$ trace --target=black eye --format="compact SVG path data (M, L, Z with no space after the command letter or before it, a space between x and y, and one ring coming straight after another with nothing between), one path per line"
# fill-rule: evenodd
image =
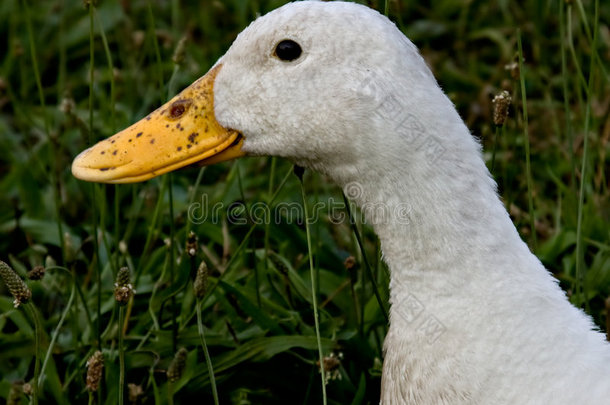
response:
M302 50L299 44L292 40L283 40L278 43L275 49L275 55L280 59L286 61L292 61L298 58L301 54Z

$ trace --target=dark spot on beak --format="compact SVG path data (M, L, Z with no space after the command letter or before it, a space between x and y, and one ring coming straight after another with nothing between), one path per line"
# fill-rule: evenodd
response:
M199 134L196 132L191 133L188 137L188 139L190 143L194 143L195 139Z
M103 154L101 155L105 154L105 151L101 151L100 154Z
M187 144L187 148L190 149L192 146L192 144Z
M155 140L154 138L150 140L150 144L154 144Z
M128 142L132 142L132 141L131 137L128 141Z
M140 132L135 136L138 137L142 136L143 132Z
M169 118L173 119L177 119L181 117L188 109L192 103L190 99L181 99L183 100L178 100L173 103L172 104L169 108L168 114Z
M115 142L114 138L112 141L111 139L111 143L115 143Z
M182 149L182 148L180 145L178 148L177 146L177 151L181 151Z
M114 150L112 154L115 155L117 154L118 150Z
M107 167L104 167L106 168L101 168L98 170L103 171L107 171L111 168Z

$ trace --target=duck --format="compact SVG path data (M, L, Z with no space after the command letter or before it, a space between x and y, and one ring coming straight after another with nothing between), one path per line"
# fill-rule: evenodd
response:
M73 176L91 182L124 183L143 181L191 164L208 165L245 156L277 156L321 173L339 186L360 208L378 236L390 274L390 322L385 339L380 404L601 404L610 401L610 346L585 312L571 305L556 280L522 240L499 197L497 187L484 162L481 145L470 132L413 43L385 16L363 5L346 2L302 1L288 4L252 21L209 72L142 120L79 154L72 163Z

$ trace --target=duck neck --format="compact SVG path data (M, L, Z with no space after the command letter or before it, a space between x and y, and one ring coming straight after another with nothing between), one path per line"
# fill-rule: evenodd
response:
M400 328L402 337L420 339L410 323L415 314L408 312L416 308L424 308L441 329L452 326L452 320L444 318L454 312L446 310L457 304L465 306L461 310L481 318L472 322L484 322L480 299L493 301L494 285L501 284L512 285L511 278L517 279L522 275L510 273L524 271L505 264L521 260L525 269L531 254L519 236L496 192L495 182L491 178L482 158L479 146L455 112L455 119L446 121L443 127L425 135L434 142L441 136L445 145L450 147L429 149L414 147L412 142L396 139L384 150L368 149L368 160L376 163L366 168L346 165L332 172L344 174L333 179L342 186L347 196L361 208L367 223L373 226L380 240L384 259L390 270L391 330ZM488 296L483 297L479 291L489 291ZM428 122L442 122L437 118ZM469 299L474 295L478 300Z
M501 249L527 253L528 249L521 240L496 192L496 187L482 159L479 146L460 121L444 130L460 142L450 150L432 146L431 151L421 150L413 154L413 144L394 142L389 150L369 152L379 156L369 156L373 162L384 162L365 171L361 169L341 170L342 173L354 173L338 181L342 185L347 196L360 206L367 222L373 226L381 242L384 258L391 270L392 283L406 282L423 291L427 286L419 283L438 273L443 279L458 283L469 273L473 277L485 277L485 274L472 274L476 269L469 268L468 259L475 256L480 260ZM434 142L436 138L431 134L429 138ZM438 286L431 285L434 291Z
M510 291L497 292L497 285L511 286L512 269L502 263L515 263L502 255L530 256L528 248L521 240L495 190L495 185L482 159L479 146L461 123L452 130L458 131L461 138L460 147L442 151L436 156L424 153L416 155L412 161L406 162L404 156L414 156L408 145L402 150L395 146L374 161L384 162L381 166L367 171L346 169L341 172L355 174L338 180L345 192L361 209L367 222L373 226L380 240L384 259L390 270L390 328L386 337L382 392L390 398L408 398L407 391L433 375L440 381L454 381L447 390L463 391L468 396L469 383L456 380L455 375L469 376L469 372L463 369L472 358L467 358L485 333L477 333L493 322L495 311L505 311L499 307L510 304ZM422 403L438 403L443 394L435 393ZM499 298L504 302L498 307L492 302ZM469 348L457 354L456 347ZM444 369L451 369L452 373L444 375ZM515 286L514 294L520 293ZM383 403L398 403L388 400Z
M415 166L403 158L407 152L396 149L391 159L387 153L366 171L344 168L341 172L354 174L335 179L361 208L367 222L373 226L380 240L384 259L390 270L390 326L384 343L385 353L382 380L382 404L405 403L408 399L420 398L412 403L456 403L500 403L495 392L477 388L487 385L503 387L515 382L531 384L531 377L548 371L549 362L565 363L575 370L579 361L594 362L590 358L578 357L572 352L575 346L595 347L601 353L606 350L602 337L592 332L590 321L568 303L562 290L521 239L500 200L481 156L479 147L464 127L461 147L445 153L427 164L419 157ZM549 341L555 342L550 359L541 355ZM606 367L596 360L593 373ZM520 403L509 400L501 403Z

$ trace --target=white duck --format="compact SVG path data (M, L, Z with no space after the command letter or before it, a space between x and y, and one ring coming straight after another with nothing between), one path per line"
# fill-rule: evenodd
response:
M571 305L555 281L521 239L496 193L496 187L482 159L480 144L473 138L412 43L387 18L364 6L339 2L299 2L286 5L252 22L209 73L142 121L80 154L73 163L73 175L84 180L103 182L128 182L144 180L197 161L207 164L243 155L277 155L330 176L363 208L380 239L385 260L391 271L391 323L385 342L381 402L385 404L610 404L610 348L585 314Z

